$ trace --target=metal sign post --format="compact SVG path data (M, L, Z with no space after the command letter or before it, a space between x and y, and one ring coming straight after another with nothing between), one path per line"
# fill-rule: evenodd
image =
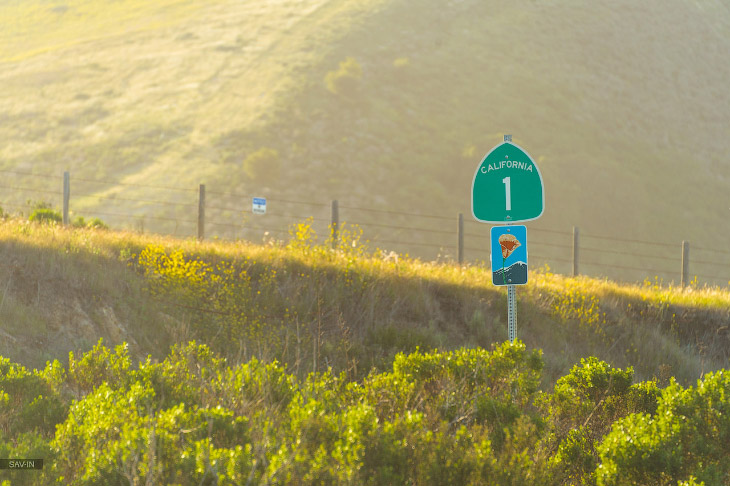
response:
M505 135L503 143L493 148L484 158L476 170L472 184L472 214L477 221L487 223L508 225L491 227L490 253L492 262L492 280L494 285L507 287L508 315L508 336L511 344L516 338L516 285L523 285L527 283L527 268L526 227L513 224L539 218L544 212L544 193L541 173L529 154L513 143L511 135Z
M508 289L508 335L510 343L513 343L516 338L516 296L515 285L509 285L507 291Z

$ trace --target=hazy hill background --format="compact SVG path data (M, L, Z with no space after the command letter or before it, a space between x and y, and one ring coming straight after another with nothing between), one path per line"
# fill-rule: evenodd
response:
M260 239L264 228L283 236L288 221L313 214L322 233L332 198L344 206L452 216L461 211L470 220L470 182L482 156L508 133L539 163L546 187L546 212L532 227L568 232L577 225L583 233L674 244L661 255L678 257L681 240L719 253L692 253L696 260L708 262L693 272L722 277L713 282L727 284L730 262L729 130L730 14L728 2L667 0L599 2L556 1L424 0L416 3L403 0L215 1L201 3L178 0L104 2L84 0L0 2L0 166L2 182L0 205L10 210L30 199L60 203L59 191L62 171L72 173L72 207L77 214L97 215L114 225L193 235L198 183L205 183L210 192L208 216L213 221L256 227L247 233L221 224L208 233ZM371 227L370 238L450 245L455 238ZM535 252L566 259L570 251L547 245L568 244L567 236L544 233L529 242ZM453 229L455 221L389 215L391 225ZM270 217L253 220L244 213L253 194L271 198ZM657 265L645 249L640 257L608 257L613 264L652 268ZM343 211L342 220L383 224L384 213ZM618 270L620 278L641 279L645 273ZM473 224L468 231L486 237L488 226ZM470 247L487 248L485 239L471 238ZM585 266L585 272L610 274L610 269ZM391 245L418 255L419 247ZM164 191L159 186L184 187L188 191ZM318 206L285 203L291 200L323 204ZM565 263L550 264L567 272Z

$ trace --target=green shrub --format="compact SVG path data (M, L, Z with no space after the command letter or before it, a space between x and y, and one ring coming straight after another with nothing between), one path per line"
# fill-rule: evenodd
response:
M29 217L29 221L33 222L46 223L62 223L62 217L61 213L52 209L48 208L39 208L32 211Z
M51 446L51 440L36 432L26 432L19 435L12 440L6 442L0 435L0 458L44 459L44 470L22 471L11 471L5 470L0 473L1 477L11 479L7 484L4 480L0 485L10 485L37 486L53 484L54 480L52 468L57 456L55 449Z
M78 228L108 229L108 225L98 218L94 218L87 221L84 217L78 215L72 222L72 226Z
M191 342L174 346L163 363L148 359L134 370L125 344L109 350L100 343L77 360L70 354L68 372L56 361L34 372L0 357L0 457L43 457L49 466L31 478L29 484L118 485L138 484L219 485L247 484L300 485L343 484L375 486L396 485L564 484L610 486L641 484L690 486L730 484L730 374L723 371L710 374L695 387L683 388L674 382L660 393L654 382L632 384L633 369L618 369L596 358L585 359L557 382L551 394L538 391L543 361L539 351L528 351L522 342L500 344L491 349L398 353L389 372L372 371L364 380L349 381L345 373L313 373L301 381L276 362L265 363L257 359L233 366L206 346ZM27 484L21 476L10 476L14 484ZM68 395L75 392L77 399L71 403Z
M596 447L609 431L614 421L636 412L653 412L656 408L658 389L653 381L632 386L633 369L621 370L591 356L573 367L568 375L558 379L552 394L543 396L539 403L543 413L549 424L550 434L546 446L551 453L550 464L553 476L563 481L594 483L593 473L599 461L599 456Z
M66 483L82 485L175 484L195 485L202 484L244 484L252 470L252 451L247 420L222 407L200 408L181 403L166 409L157 408L160 400L149 382L138 381L123 389L112 389L106 382L81 401L72 406L67 420L59 427L53 445L59 452L57 471Z
M241 415L245 415L253 418L262 414L271 416L273 410L284 410L294 397L298 387L297 380L291 375L287 374L284 368L276 362L270 363L265 363L253 358L248 362L233 368L228 368L217 374L212 383L212 388L217 403Z
M33 431L47 437L52 435L56 425L65 419L66 411L66 404L44 372L30 371L20 365L11 362L5 358L0 357L0 435L14 439L19 434Z
M498 474L495 459L486 430L482 427L460 426L453 431L446 421L431 426L427 417L420 413L406 413L380 424L364 438L360 475L363 484L380 486L417 484L437 486L451 484L467 485L494 484Z
M128 354L128 347L126 343L116 346L112 352L103 345L101 337L93 349L84 354L80 360L76 359L73 352L69 352L68 383L75 392L77 397L85 395L104 383L108 383L114 387L122 386L131 379L130 373L131 361Z
M730 484L730 379L730 373L722 370L708 375L694 387L684 389L675 382L663 390L655 414L633 414L614 423L611 431L598 448L602 462L597 469L598 484L602 486L638 484L676 484L681 481L691 485L697 481L710 485Z
M215 395L213 381L225 371L225 361L211 351L209 347L192 341L186 344L174 345L165 360L159 365L153 367L159 372L151 374L160 377L154 383L156 392L165 399L161 406L169 406L184 403L191 405L217 405L221 397ZM148 364L147 369L151 369Z

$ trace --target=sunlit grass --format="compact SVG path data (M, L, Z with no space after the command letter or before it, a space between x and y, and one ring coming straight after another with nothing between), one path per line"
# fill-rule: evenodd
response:
M722 310L730 308L730 287L708 286L698 285L696 277L686 288L672 283L667 284L657 277L633 284L617 283L607 279L582 276L577 279L547 272L539 272L531 275L536 288L554 291L562 291L566 288L579 287L582 292L587 292L605 298L613 297L628 301L640 301L659 306L674 305L709 308Z
M14 2L3 2L0 6L0 24L4 25L0 33L0 61L18 62L38 54L70 47L81 43L134 31L151 30L173 25L183 19L188 18L201 8L201 4L184 0L157 0L153 1L135 0L119 2L101 2L90 0L66 0L52 3L32 1Z
M337 246L325 235L314 235L310 220L292 226L289 240L269 240L263 244L240 241L182 239L137 233L65 228L10 219L0 225L0 240L6 260L14 263L0 274L0 291L8 287L6 306L0 308L3 333L16 333L23 359L62 357L69 344L48 343L45 349L26 348L31 335L44 325L49 331L67 325L81 350L95 342L96 335L138 338L131 350L138 354L163 352L169 344L187 339L202 339L233 359L255 356L283 361L302 373L331 366L357 375L388 362L400 350L488 346L506 339L506 291L492 285L489 267L422 260L371 247L358 227L342 223ZM730 305L730 292L720 287L679 289L656 282L628 285L584 277L571 278L551 273L547 269L531 273L529 285L518 287L518 337L530 345L544 350L548 377L558 376L584 356L595 355L621 366L633 365L642 379L671 374L688 383L702 373L728 364L722 359L725 339L716 339ZM69 303L93 326L81 333L76 317L64 323L58 320L60 301ZM12 275L11 268L23 268L23 279ZM30 289L32 298L23 298L23 289ZM25 314L29 322L18 321ZM122 321L122 327L109 324Z

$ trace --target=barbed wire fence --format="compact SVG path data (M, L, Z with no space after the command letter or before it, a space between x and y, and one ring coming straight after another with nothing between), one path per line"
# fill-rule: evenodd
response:
M155 232L180 237L214 238L260 242L266 239L287 240L292 226L307 220L316 234L324 239L336 237L343 224L360 227L369 247L429 259L489 264L489 225L464 219L462 214L450 216L341 205L336 201L308 201L267 196L266 214L254 214L252 207L253 194L209 190L202 184L197 188L130 183L100 179L72 178L65 172L62 180L56 175L0 169L0 208L23 215L30 213L39 201L62 209L64 224L69 224L71 216L80 215L102 219L113 228ZM617 237L612 235L584 234L574 227L567 230L548 229L529 223L528 231L531 235L528 245L531 269L541 268L565 275L585 275L627 282L649 280L686 285L690 283L726 286L730 285L730 251L691 245L692 257L690 261L690 242L669 243ZM118 195L119 188L144 191L145 195L138 198ZM27 187L39 182L43 181L42 187ZM180 217L181 210L190 217Z

